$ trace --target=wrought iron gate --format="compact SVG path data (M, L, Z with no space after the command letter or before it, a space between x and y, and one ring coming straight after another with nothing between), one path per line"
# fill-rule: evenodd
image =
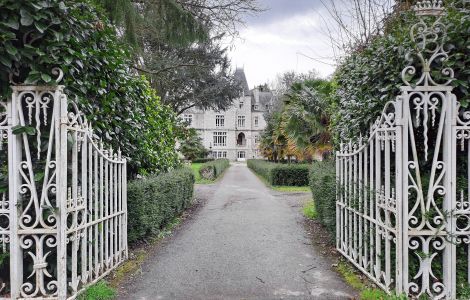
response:
M103 277L127 257L126 159L122 157L120 151L107 150L94 136L91 126L73 102L68 101L62 86L12 86L13 93L11 99L0 101L0 182L3 181L0 192L0 247L2 275L0 275L0 299L73 299L81 289Z
M404 292L412 297L427 295L435 299L456 299L457 268L466 268L466 282L470 282L470 181L470 112L461 107L452 91L453 70L444 66L449 52L445 45L447 28L439 21L444 11L440 1L422 1L414 9L420 20L411 29L411 37L417 48L406 56L410 64L402 72L403 87L396 100L388 103L372 128L367 140L343 145L336 154L337 182L337 249L370 278L386 291ZM440 80L436 79L434 70L442 75Z

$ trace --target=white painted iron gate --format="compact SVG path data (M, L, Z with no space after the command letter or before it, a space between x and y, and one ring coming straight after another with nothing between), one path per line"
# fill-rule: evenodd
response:
M12 86L12 98L0 100L0 298L5 299L73 299L81 289L103 277L127 257L126 161L119 151L106 150L94 137L91 126L73 103L68 101L62 86Z
M337 193L337 249L372 280L388 292L407 293L412 299L425 295L435 299L456 299L457 283L470 282L470 118L470 112L461 107L452 91L453 70L444 66L449 53L445 45L447 31L440 20L443 10L441 1L422 1L414 9L420 21L411 28L411 36L417 48L405 58L411 63L403 71L401 93L394 101L387 103L383 111L371 129L367 140L360 139L357 143L342 144L336 155ZM446 78L435 79L433 71L437 71ZM458 271L463 269L464 278L457 278Z

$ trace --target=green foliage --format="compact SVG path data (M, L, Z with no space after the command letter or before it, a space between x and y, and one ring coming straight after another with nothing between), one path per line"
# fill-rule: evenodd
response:
M4 96L10 93L9 84L10 75L15 82L33 84L55 84L51 71L55 67L60 67L64 73L65 91L71 99L78 101L80 108L93 124L94 132L104 139L104 143L122 150L123 154L129 157L128 169L130 174L161 171L175 167L179 163L174 148L174 132L175 116L169 109L161 105L159 99L144 78L139 77L129 71L132 61L128 49L120 42L114 27L109 25L106 18L96 9L91 0L49 1L24 1L2 0L0 14L0 92Z
M105 281L100 281L95 284L88 287L83 293L79 295L78 299L81 300L111 300L115 298L116 294L117 294L115 290L108 285Z
M203 179L214 180L220 176L230 165L230 163L228 159L218 159L216 160L207 162L202 164L199 170L199 173Z
M202 139L194 128L185 129L185 138L180 139L180 145L179 150L185 159L193 161L197 158L204 160L208 153L208 150L203 146Z
M197 159L193 159L192 162L193 163L204 163L209 162L214 160L214 158L195 158Z
M317 214L314 201L313 200L309 200L303 207L303 215L310 219L316 219L317 215Z
M379 289L366 289L362 291L361 290L360 299L363 300L406 300L409 298L404 294L399 294L401 295L394 294L390 295Z
M409 32L416 19L413 12L409 11L400 13L390 20L384 35L377 35L370 43L359 48L345 58L337 69L334 76L337 87L333 103L330 110L333 114L333 126L335 134L335 142L367 133L370 126L382 110L386 102L393 100L400 94L399 88L403 83L400 75L407 62L404 55L413 48ZM442 22L448 26L448 41L450 52L449 60L445 65L454 68L456 80L452 83L458 100L466 108L470 99L470 91L469 87L470 75L468 68L470 61L469 51L470 47L469 31L470 25L470 14L468 14L468 4L464 4L462 0L455 0L447 2L447 14L442 18ZM436 79L443 74L434 74ZM466 5L467 10L461 8Z
M328 161L314 162L312 165L310 173L310 185L317 212L317 218L327 229L331 234L332 238L334 238L336 231L336 191L336 175L335 162L327 160Z
M164 173L146 177L129 182L128 187L128 239L129 243L148 237L156 237L165 226L177 216L181 214L185 209L189 207L193 198L194 176L191 169L187 168L181 168Z
M305 164L285 164L270 162L263 160L249 159L251 160L247 160L247 166L260 176L267 180L270 185L278 186L307 186L308 184L309 165Z
M260 148L264 156L276 162L287 157L295 156L297 160L306 160L311 161L315 157L327 152L331 149L329 123L330 116L328 108L333 87L331 82L323 79L319 79L313 74L297 74L288 72L283 75L282 83L285 93L277 100L282 102L277 104L274 109L267 113L265 117L267 125L261 136Z

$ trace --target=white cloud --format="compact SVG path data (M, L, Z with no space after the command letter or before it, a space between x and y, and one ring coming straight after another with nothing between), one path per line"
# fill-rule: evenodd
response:
M315 11L308 10L299 14L277 21L272 21L265 24L259 22L252 26L248 26L240 32L241 39L237 40L230 54L234 66L244 67L250 87L272 81L280 73L287 71L307 72L313 69L317 70L321 76L326 77L334 71L334 66L328 65L334 62L330 59L333 55L327 36L322 31L322 20L319 14L326 14L321 8ZM316 60L305 57L312 57Z

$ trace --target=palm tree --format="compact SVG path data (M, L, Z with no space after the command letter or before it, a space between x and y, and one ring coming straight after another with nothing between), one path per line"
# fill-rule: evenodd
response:
M310 160L315 157L322 156L326 153L330 152L332 148L331 141L331 137L329 129L330 119L328 111L328 98L332 91L332 85L329 81L320 79L310 79L302 82L294 83L285 96L285 106L282 115L281 127L288 140L288 145L298 158Z

